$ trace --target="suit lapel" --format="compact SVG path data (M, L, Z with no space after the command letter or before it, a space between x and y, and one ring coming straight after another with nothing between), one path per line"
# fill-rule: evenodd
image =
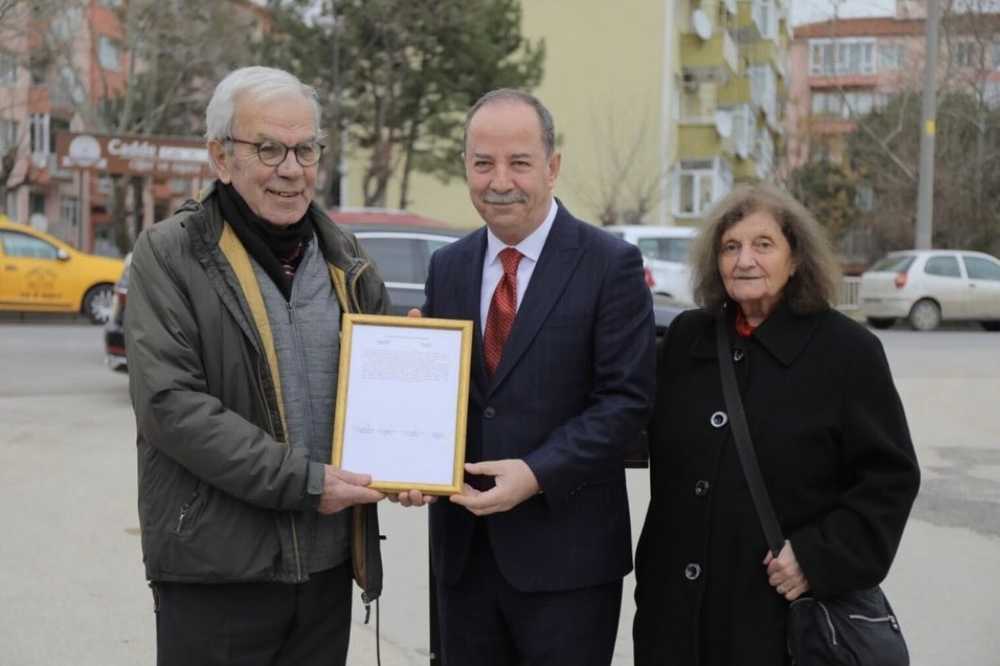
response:
M458 289L459 305L459 312L472 319L474 323L473 346L471 365L472 388L481 394L485 394L488 383L482 349L482 332L480 318L480 306L482 283L483 264L486 248L486 231L484 226L475 235L463 250L461 259L462 265L472 267L471 279L465 280Z
M562 294L581 255L575 220L560 206L559 210L548 236L515 319L510 335L504 347L503 354L487 395L495 391L526 351L550 312Z

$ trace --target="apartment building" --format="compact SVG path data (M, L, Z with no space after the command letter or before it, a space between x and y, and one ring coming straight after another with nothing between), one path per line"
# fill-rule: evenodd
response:
M64 169L56 160L56 136L60 131L113 133L113 128L99 127L95 110L122 94L131 77L148 69L148 62L130 62L125 24L128 8L127 0L52 0L21 4L4 17L0 29L5 41L0 53L0 175L7 174L2 201L8 218L40 228L83 250L113 255L120 253L109 215L111 183L109 176L99 170ZM182 176L141 178L143 226L163 218L194 192L195 178ZM264 0L228 0L234 26L253 25L260 29L269 19ZM205 82L209 93L215 82ZM200 127L200 118L189 124Z
M783 140L783 101L786 85L787 45L791 35L787 3L783 0L681 0L679 8L681 84L676 100L678 107L678 150L673 181L671 204L674 217L687 223L697 223L713 203L737 182L767 180L774 174L777 163L777 151Z
M548 0L523 0L523 35L533 40L544 38L546 45L545 77L535 92L553 112L563 160L556 194L575 214L596 223L603 219L610 198L615 197L627 216L617 222L660 224L698 224L709 204L725 194L735 181L766 179L773 173L782 143L786 53L789 37L788 0L640 0L622 5L599 0L575 0L570 12L565 4ZM457 179L445 184L430 176L418 173L410 176L410 209L463 227L480 223L468 200L465 184ZM354 146L342 184L342 206L363 205L362 175L367 156ZM640 219L626 217L636 212L637 191L652 201ZM399 176L389 183L387 202L398 201Z
M895 16L837 19L797 26L790 49L788 108L786 112L788 168L793 169L813 159L826 159L844 164L847 136L856 130L858 118L884 107L893 96L904 93L920 95L923 83L926 45L925 3L899 1ZM943 14L940 29L938 80L939 91L960 90L982 96L989 106L1000 106L1000 15L995 10L979 12L973 1L952 14Z

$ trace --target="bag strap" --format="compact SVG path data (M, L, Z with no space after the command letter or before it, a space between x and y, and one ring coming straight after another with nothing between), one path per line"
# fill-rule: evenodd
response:
M739 391L728 338L725 308L716 316L716 332L717 352L724 398L728 412L730 425L739 458L762 529L773 557L777 557L784 544L784 538L760 471L756 454L754 450Z

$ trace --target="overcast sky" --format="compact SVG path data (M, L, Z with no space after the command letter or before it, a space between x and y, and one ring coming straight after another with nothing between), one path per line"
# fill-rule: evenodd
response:
M833 18L835 6L838 17L865 16L879 16L894 15L895 0L792 0L791 7L793 25L825 20Z

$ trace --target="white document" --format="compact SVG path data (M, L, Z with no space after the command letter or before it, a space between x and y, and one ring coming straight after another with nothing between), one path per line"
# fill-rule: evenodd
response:
M399 327L355 323L353 327L343 431L342 469L371 475L375 482L451 485L453 481L458 410L467 406L457 404L462 370L462 330Z

